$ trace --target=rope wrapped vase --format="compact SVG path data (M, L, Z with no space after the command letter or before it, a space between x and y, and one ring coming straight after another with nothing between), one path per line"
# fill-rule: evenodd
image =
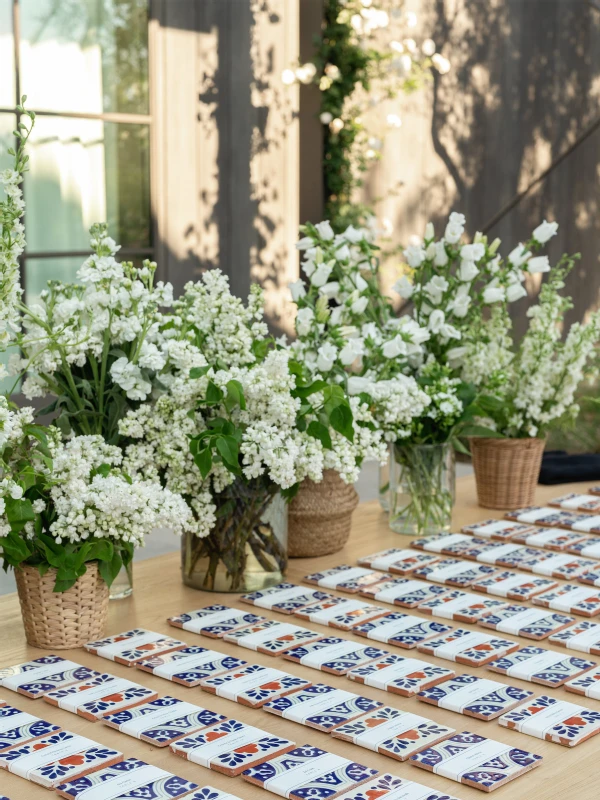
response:
M50 569L42 576L36 567L24 565L14 570L27 642L34 647L56 650L80 647L87 642L101 638L105 628L108 614L109 588L98 572L97 563L87 563L86 571L71 588L64 592L54 592L56 569Z
M289 505L288 516L288 557L315 557L336 552L344 546L350 535L352 514L358 503L358 496L354 488L344 483L337 472L333 470L325 470L321 482L316 483L309 479L303 481L297 494Z
M476 482L479 505L487 508L509 510L533 505L536 487L538 482L545 443L544 439L536 438L524 438L508 439L471 437L470 446Z

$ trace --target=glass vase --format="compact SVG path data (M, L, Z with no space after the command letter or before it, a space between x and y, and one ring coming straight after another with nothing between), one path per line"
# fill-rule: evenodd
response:
M390 471L390 465L393 457L392 452L393 445L391 443L388 447L388 455L386 463L379 465L379 489L378 494L380 507L387 513L389 509Z
M393 531L414 536L426 536L450 530L452 511L455 499L455 462L454 449L450 443L426 445L394 445L390 467L390 504L389 525Z
M131 562L127 565L122 567L117 576L111 585L109 591L109 600L118 600L126 598L132 595L133 591L133 563Z
M238 479L220 493L214 495L213 500L217 506L215 526L208 537L200 538L186 532L182 539L182 577L184 584L196 589L219 592L251 592L275 585L282 581L287 565L287 504L280 494L277 487L264 478L245 480Z

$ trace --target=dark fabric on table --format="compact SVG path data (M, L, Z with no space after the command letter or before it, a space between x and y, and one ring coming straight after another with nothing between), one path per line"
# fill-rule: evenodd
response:
M546 451L543 456L541 471L539 480L539 484L552 485L566 483L590 481L591 482L600 481L600 454L568 454L564 451Z

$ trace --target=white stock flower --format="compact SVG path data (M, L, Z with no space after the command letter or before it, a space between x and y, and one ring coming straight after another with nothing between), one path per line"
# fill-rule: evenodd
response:
M456 212L452 212L449 217L449 221L446 227L444 237L447 242L451 244L457 244L459 241L464 231L465 219L464 215Z
M474 280L479 273L479 270L476 266L474 261L468 260L462 260L460 265L458 274L459 280L466 282L470 282Z
M436 309L432 311L428 321L428 326L429 330L433 333L440 333L445 323L445 315L443 311L439 309Z
M351 225L345 229L342 235L344 239L351 243L355 244L365 239L365 231L362 229L358 229Z
M325 285L328 281L333 268L333 264L323 262L317 266L317 267L310 277L311 284L317 288Z
M513 267L518 268L522 266L527 262L531 255L530 251L527 251L525 247L521 243L508 254L507 260L511 263Z
M411 268L419 268L425 259L425 252L420 245L411 245L402 252L407 262Z
M437 242L433 243L434 252L433 261L435 266L439 267L443 267L447 265L449 260L448 253L447 255L445 244L442 240Z
M549 272L551 268L548 256L544 255L530 258L527 263L526 269L530 274L543 273Z
M329 221L323 221L315 225L315 227L319 235L324 241L328 241L334 239L334 232Z
M367 296L362 296L357 299L351 304L351 309L353 313L358 314L362 314L366 310L369 300Z
M476 242L471 244L463 245L460 250L461 260L476 262L482 259L485 254L485 247L483 243L479 242Z
M329 372L332 368L335 362L339 350L331 342L326 342L317 350L317 358L316 365L318 370L324 372Z
M510 302L515 302L523 297L527 296L527 291L521 283L517 282L512 282L506 289L506 299Z
M290 289L293 301L295 302L302 298L306 296L306 290L302 278L288 284Z
M545 220L541 224L534 229L532 236L539 244L544 244L557 233L558 227L558 222L548 222Z
M436 275L429 280L423 287L423 291L434 305L439 305L441 302L445 293L449 286L448 282L443 276Z
M350 376L347 381L348 391L349 395L356 395L364 392L368 393L374 382L370 379L358 376Z
M397 294L404 299L410 299L412 296L414 291L414 287L411 281L406 277L408 276L403 275L396 281L392 288Z
M133 400L145 400L151 390L151 384L143 378L140 368L125 357L122 357L114 361L110 369L111 376L115 383L123 389L128 397Z
M483 302L486 304L492 304L501 301L505 299L505 292L504 288L497 286L488 285L483 292Z
M383 356L389 359L394 358L400 355L405 355L407 352L407 344L399 334L392 339L383 344L382 350Z
M298 310L295 322L296 330L299 336L303 336L307 335L311 328L315 316L312 309L306 307Z
M355 338L350 338L340 352L339 356L341 363L345 366L350 366L358 358L365 353L363 338L357 337Z

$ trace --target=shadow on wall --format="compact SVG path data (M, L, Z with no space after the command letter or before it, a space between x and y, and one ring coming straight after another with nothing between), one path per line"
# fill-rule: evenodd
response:
M163 244L168 276L178 293L186 279L197 279L202 271L219 266L229 277L233 292L245 297L252 281L259 281L265 290L268 321L275 335L289 328L287 287L296 257L290 246L297 236L289 237L297 228L297 211L291 220L286 200L286 149L289 145L289 132L296 115L290 93L281 81L281 72L289 57L284 42L286 0L224 2L212 0L196 3L162 2L154 9L160 25L160 35L167 39L177 29L191 30L197 40L194 69L196 102L194 128L188 134L194 138L195 176L188 174L186 179L195 181L194 211L169 218ZM191 124L179 94L172 102L167 96L162 100L168 125ZM163 65L170 80L176 64ZM174 153L167 165L178 159Z
M450 209L464 211L471 235L480 229L513 245L524 239L543 218L558 219L561 227L548 252L553 260L565 252L582 252L582 260L568 279L567 290L576 303L566 322L582 319L586 310L598 304L600 281L598 262L600 247L600 216L598 212L598 180L600 173L600 116L597 104L600 87L600 5L584 0L439 0L424 0L427 23L437 44L452 59L452 70L447 76L434 78L430 136L436 156L442 161L448 178L426 188L428 210L435 209L440 224ZM518 304L517 330L524 328L524 313L540 287L530 284L530 299ZM520 200L518 195L531 187ZM537 180L548 169L547 177Z

